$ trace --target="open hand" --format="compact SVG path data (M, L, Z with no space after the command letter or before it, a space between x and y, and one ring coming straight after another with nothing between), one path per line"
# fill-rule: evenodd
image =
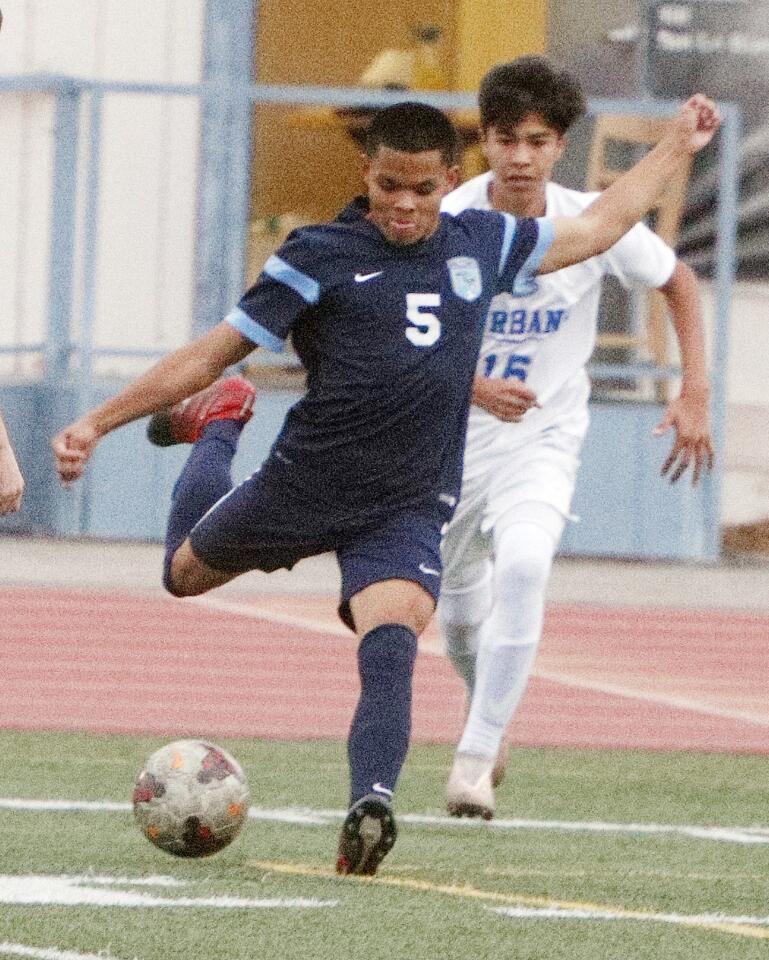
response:
M689 467L692 466L692 484L696 486L704 469L712 470L714 457L709 422L709 415L707 395L702 396L682 394L669 405L662 420L653 432L653 436L660 436L672 427L675 432L674 443L660 471L662 476L668 475L671 483L676 483Z

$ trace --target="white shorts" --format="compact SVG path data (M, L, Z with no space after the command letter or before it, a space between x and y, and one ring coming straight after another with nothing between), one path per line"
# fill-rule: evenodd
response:
M493 550L493 534L511 510L527 503L544 504L554 509L553 518L574 519L569 512L580 462L579 457L585 433L568 432L553 426L525 439L518 448L495 452L481 461L475 456L473 469L465 472L459 504L442 543L443 571L443 588L449 590L465 585L461 569L491 560ZM563 524L552 532L556 541L560 538Z

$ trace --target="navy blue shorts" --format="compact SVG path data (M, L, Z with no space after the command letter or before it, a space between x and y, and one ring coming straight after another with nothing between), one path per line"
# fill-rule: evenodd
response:
M411 506L390 512L374 522L328 519L317 499L311 493L286 485L279 469L267 466L235 488L203 517L189 535L195 556L214 569L235 574L257 569L268 572L283 568L290 569L301 559L326 552L335 552L340 566L342 583L339 613L343 621L354 630L349 608L349 599L371 584L390 579L404 579L419 583L438 602L442 572L440 548L443 529L450 516L450 510L443 504Z

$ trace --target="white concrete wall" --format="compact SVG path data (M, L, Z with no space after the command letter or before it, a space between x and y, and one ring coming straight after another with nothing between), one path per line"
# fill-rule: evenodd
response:
M724 524L748 523L769 516L769 284L742 281L735 285L729 332L729 360L727 374L727 418L724 449L718 452L724 466L721 517ZM715 289L712 283L703 282L701 286L704 311L711 337L715 320Z
M191 98L109 94L105 100L96 282L96 344L103 346L174 346L186 338L192 311L199 121L197 103ZM201 78L204 0L23 0L4 0L0 52L0 74L50 72L103 80L162 82L196 82ZM53 98L46 95L21 95L0 94L0 126L3 131L3 149L0 155L0 182L4 184L0 230L5 242L0 245L0 342L35 342L44 336L51 196L50 182L53 136ZM6 360L3 372L32 373L39 361ZM75 320L81 303L83 274L78 271L75 295ZM115 364L102 360L99 370L107 373ZM83 133L87 133L87 106L84 102ZM82 226L83 192L78 199Z
M0 182L3 186L0 212L0 344L39 344L45 338L48 289L47 279L52 158L51 133L53 122L52 100L44 97L0 95L0 128L3 132L3 148L0 152ZM0 358L3 373L38 373L40 356L19 356Z

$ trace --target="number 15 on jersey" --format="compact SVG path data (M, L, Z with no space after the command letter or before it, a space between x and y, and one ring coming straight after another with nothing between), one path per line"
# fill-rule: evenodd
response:
M505 355L490 354L483 359L484 368L483 375L488 378L495 374L504 379L514 377L522 381L526 380L528 373L531 358L524 355L511 354Z

